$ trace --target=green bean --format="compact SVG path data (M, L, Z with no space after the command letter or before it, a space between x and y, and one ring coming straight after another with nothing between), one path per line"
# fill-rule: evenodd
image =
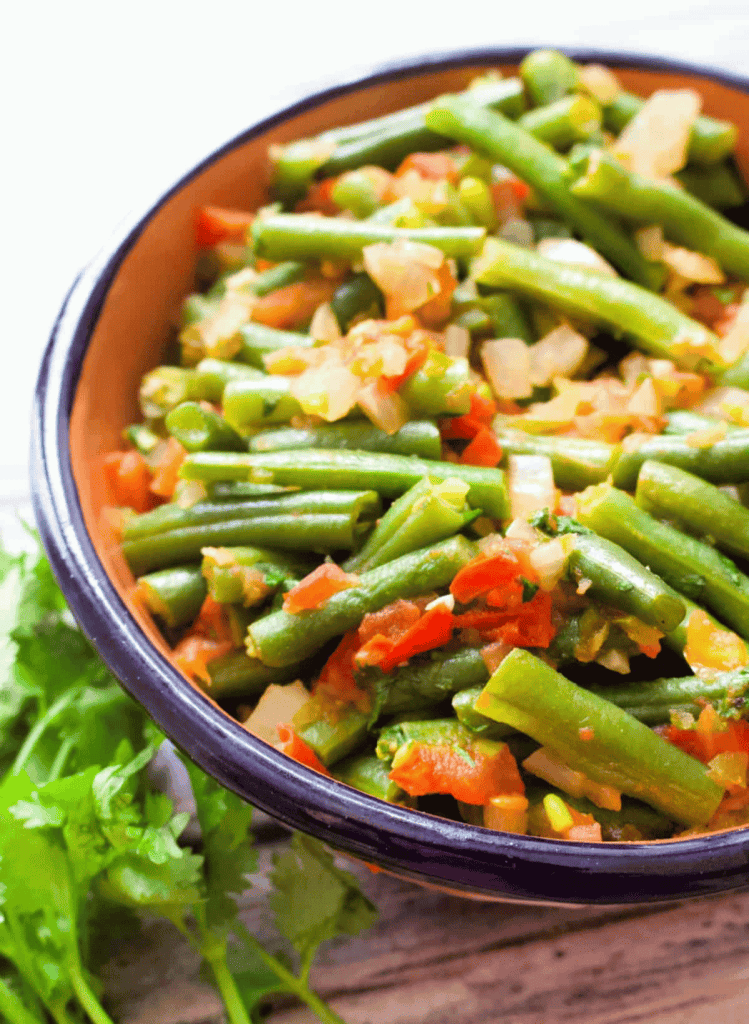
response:
M493 230L497 225L497 215L490 187L482 178L466 176L459 181L457 192L458 198L463 207L468 211L473 223L483 226L489 231Z
M224 415L228 423L237 430L250 427L273 424L286 423L294 416L301 415L302 410L298 401L291 393L291 383L288 377L267 375L261 380L235 381L228 384L225 389L222 402Z
M230 652L208 662L207 669L211 683L201 682L201 688L210 696L217 700L241 697L248 698L259 697L268 685L286 683L296 678L299 666L273 668L265 665L257 659L250 658L244 650Z
M597 103L589 97L581 95L572 95L563 97L547 105L541 106L527 112L518 119L517 124L540 141L560 150L566 150L576 142L584 141L600 130L602 119L602 112Z
M123 432L123 439L134 446L142 455L147 456L153 453L155 448L160 444L163 439L146 424L140 423L129 425Z
M439 460L441 455L441 444L439 431L433 420L411 420L391 436L367 421L323 424L307 428L296 428L288 427L260 430L249 438L247 445L250 452L288 451L294 449L317 448L383 452L402 455L414 455L424 458Z
M593 781L644 801L674 820L690 825L704 825L716 811L724 791L710 779L705 767L616 706L566 679L528 651L516 648L504 660L489 681L477 703L477 710L496 720L513 726L549 748L573 769L581 771Z
M186 565L166 569L142 576L138 580L138 592L150 612L161 619L167 627L173 628L191 623L196 618L207 593L207 588L199 565Z
M576 88L578 80L578 68L567 56L558 51L549 49L536 49L528 54L520 64L520 74L528 94L533 104L540 107L557 101Z
M471 375L471 369L467 358L451 357L435 349L431 349L423 365L415 372L411 374L399 390L399 394L415 415L428 416L461 415L466 414L470 408L471 395L475 392L475 385Z
M370 216L383 205L380 193L376 187L373 179L366 168L356 169L345 172L336 179L330 191L331 198L338 207L353 214L358 219L363 219Z
M603 482L612 471L620 455L621 446L585 438L534 435L516 430L506 429L495 432L503 453L503 465L511 455L540 455L548 457L551 461L555 484L563 490L578 491L591 484Z
M271 665L291 664L317 651L329 640L358 626L366 613L376 611L399 598L407 599L447 585L461 567L474 556L474 548L465 538L458 536L420 551L414 552L362 574L358 585L336 593L320 608L296 615L279 610L259 619L250 626L247 643L248 653Z
M549 238L556 239L566 239L574 237L568 226L561 221L545 217L532 217L530 220L534 233L534 239L536 243Z
M421 659L414 659L386 674L375 668L366 670L366 685L376 693L376 704L382 716L424 710L438 704L458 691L474 685L485 683L489 674L478 649L467 647L455 652L435 651Z
M358 546L360 535L357 522L349 514L313 514L295 513L260 516L249 519L237 519L198 526L180 528L123 542L122 551L133 572L140 573L199 557L203 547L222 547L252 545L268 546L297 551L309 550L324 553L344 549L350 550Z
M731 154L736 146L737 129L734 124L704 116L699 116L693 125L689 141L688 154L690 160L697 164L708 165L716 163ZM621 90L612 102L604 107L604 124L607 129L617 134L623 129L642 108L646 101L640 97Z
M424 477L394 501L384 516L380 519L360 551L352 556L345 564L346 571L360 571L372 569L410 552L445 539L458 532L475 519L478 513L468 506L465 499L469 485L454 478L438 481Z
M721 672L712 677L704 679L694 675L682 678L671 678L635 683L627 682L602 686L587 686L588 690L613 703L647 725L653 726L669 722L671 711L690 713L697 718L707 702L711 703L721 715L735 715L743 712L747 704L747 692L749 688L749 669L741 668L732 671Z
M312 561L277 550L245 546L237 547L204 548L201 570L213 599L222 604L242 604L247 607L255 606L290 581L295 583L306 575L315 567Z
M122 529L123 540L128 541L181 528L194 527L226 521L280 515L309 514L348 514L356 518L373 519L381 513L381 503L375 491L320 490L303 493L296 491L257 497L253 500L232 503L222 502L199 502L189 508L182 508L174 503L167 503L149 512L129 517Z
M429 126L456 140L486 153L509 168L529 184L595 248L623 272L644 286L655 283L652 270L628 235L614 222L569 192L570 169L566 161L517 125L501 115L481 108L460 97L442 97L427 116Z
M597 204L609 212L635 223L662 225L667 239L714 258L724 270L744 280L749 280L749 232L737 226L685 190L628 170L612 156L599 150L589 159L587 173L569 187L574 195Z
M474 705L481 694L489 676L487 669L485 675L480 683L454 694L452 701L452 706L458 720L475 734L492 739L500 739L510 734L514 731L511 726L499 723L475 710Z
M325 132L315 138L301 140L272 149L273 173L272 184L277 193L285 199L294 199L305 192L314 175L331 176L372 163L393 170L413 151L428 151L444 147L446 141L425 127L424 115L431 106L431 102L408 108L373 120ZM511 78L487 83L470 90L478 103L500 107L509 117L517 117L524 109L523 87L519 79Z
M653 516L675 522L693 534L700 536L731 554L742 557L749 557L749 510L711 484L692 474L669 465L648 460L643 465L638 476L636 499L638 505Z
M712 430L719 427L721 423L725 423L726 432L733 433L745 429L736 424L728 423L717 418L703 415L687 409L675 409L665 414L666 423L662 433L669 435L685 435Z
M334 717L327 714L322 702L313 697L293 716L292 723L295 732L313 751L326 767L334 764L350 754L363 743L367 736L368 713L361 711L350 705L344 708Z
M708 167L688 166L674 176L691 194L704 203L719 210L726 209L742 205L747 197L746 187L731 163L723 162Z
M625 448L613 468L613 483L624 490L634 491L641 466L650 459L677 467L716 484L739 484L749 479L749 431L729 432L726 437L705 447L690 445L685 435L659 435L642 441L637 448Z
M432 245L449 257L468 258L477 254L486 235L485 229L477 227L445 227L397 228L371 221L352 221L339 218L286 213L255 220L252 230L257 256L274 260L290 258L359 260L364 247L377 242L416 241Z
M355 275L349 280L340 285L333 294L330 304L342 333L347 333L351 326L360 319L382 317L384 310L384 301L381 291L368 275L364 272Z
M243 455L214 453L199 453L188 455L182 464L180 473L183 478L201 480L208 483L224 480L262 479L266 482L295 485L309 490L328 488L352 488L362 484L372 488L385 497L395 497L403 493L424 475L440 480L455 477L468 483L470 487L467 499L473 508L481 508L487 516L497 519L505 519L509 512L509 502L505 476L502 470L379 453L365 453L313 449L290 452L275 452Z
M204 451L240 451L247 450L247 445L243 439L218 413L195 402L184 402L170 411L166 417L165 424L170 434L189 452Z
M159 419L182 402L194 400L215 400L215 393L211 389L210 378L205 378L194 368L170 366L158 366L145 374L142 380L139 393L141 411L146 418Z
M708 545L654 518L640 508L629 494L604 484L588 489L578 497L578 519L584 524L646 564L668 584L691 599L703 602L744 637L749 637L749 579L742 574L731 561ZM666 633L675 628L683 617L683 611L676 621L659 627Z
M519 338L528 344L532 344L536 339L535 332L532 330L525 312L522 306L516 297L506 292L497 292L486 296L481 301L481 306L486 311L491 323L492 335L496 338Z
M474 262L471 272L478 284L510 289L549 305L565 313L607 326L615 332L630 337L636 346L652 356L674 360L682 369L693 369L711 359L717 359L717 337L701 324L687 317L664 299L629 282L552 260L492 236L487 240L480 258Z
M193 325L216 313L218 305L218 299L199 293L195 293L187 296L183 302L180 313L180 330Z
M447 745L459 748L468 753L472 744L477 738L476 734L453 718L423 720L404 721L381 730L376 747L377 757L385 761L390 761L395 757L399 749L411 742L432 746L440 746Z
M265 373L259 369L240 363L206 357L195 366L195 372L199 375L202 382L204 393L202 397L207 401L220 402L227 384L236 380L261 380L265 377Z
M273 495L280 495L285 493L298 492L298 488L281 486L272 484L252 483L245 481L234 481L225 483L214 483L207 488L208 500L215 502L233 502L245 500L257 500Z
M399 786L388 778L389 766L372 754L355 754L336 764L333 774L336 779L365 793L391 803L411 805L412 801Z
M239 334L241 346L237 356L242 362L264 371L263 357L288 347L313 347L314 341L309 334L301 334L269 327L263 324L250 321L239 327Z
M278 289L302 280L307 269L306 264L294 261L280 263L262 272L249 284L249 289L258 296L262 297Z

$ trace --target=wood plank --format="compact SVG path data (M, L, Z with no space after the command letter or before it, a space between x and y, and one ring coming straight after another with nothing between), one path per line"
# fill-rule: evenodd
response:
M568 909L477 903L417 887L355 866L363 886L380 910L380 921L365 935L329 944L313 972L313 983L348 1024L484 1024L494 1021L521 1024L714 1024L717 1015L740 1020L749 968L749 895L695 901L665 909ZM125 1024L220 1024L220 1007L213 990L199 979L197 958L168 925L148 925L139 941L117 951L105 968L104 980L113 1017ZM262 874L257 888L243 897L243 920L271 949L278 945L264 901ZM273 1024L307 1024L315 1019L307 1009L282 1000L273 1012ZM262 867L268 864L271 851L262 851Z

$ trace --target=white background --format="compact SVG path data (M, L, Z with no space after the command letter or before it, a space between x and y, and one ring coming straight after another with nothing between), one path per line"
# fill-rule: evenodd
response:
M36 372L52 321L72 279L126 213L143 207L201 156L294 96L308 83L332 83L354 69L405 56L455 48L509 45L591 46L656 54L702 63L749 75L749 1L741 0L567 0L420 2L409 0L305 0L216 0L212 3L131 0L121 4L106 0L15 0L4 13L0 89L4 109L0 172L4 208L0 217L3 296L0 319L0 531L12 530L10 511L26 493L29 408Z

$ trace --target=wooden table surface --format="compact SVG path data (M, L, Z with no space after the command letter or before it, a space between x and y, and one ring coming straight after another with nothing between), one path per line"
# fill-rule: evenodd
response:
M345 0L282 9L277 5L215 0L210 9L182 0L133 0L126 10L94 0L72 0L61 5L12 4L8 37L14 40L2 62L11 146L24 159L4 161L5 195L14 197L5 213L8 296L4 331L15 377L0 408L0 532L7 541L21 540L16 511L28 514L25 423L36 368L56 309L75 274L130 207L140 207L203 154L312 80L334 79L352 67L385 61L400 55L472 46L541 43L655 53L747 74L748 0L632 0L617 6L590 0L568 0L567 4L498 5L487 0L463 0L458 17L431 17L422 5L380 0L364 31ZM700 900L664 909L557 909L474 902L425 890L355 866L366 890L380 909L380 922L363 936L328 946L313 972L313 983L349 1024L635 1024L732 1024L748 1019L749 895ZM121 1024L220 1024L219 1001L198 975L197 961L170 926L152 925L137 942L115 950L105 972L114 1017ZM244 897L246 922L261 936L271 933L263 913L262 878ZM308 1011L289 1003L276 1006L271 1024L300 1024L314 1019ZM265 842L260 860L267 866L274 844ZM201 26L210 17L210 41ZM282 56L274 43L283 35Z

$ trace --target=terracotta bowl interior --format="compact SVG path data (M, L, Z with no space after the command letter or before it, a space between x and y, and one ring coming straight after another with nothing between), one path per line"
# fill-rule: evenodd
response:
M160 206L126 255L106 295L88 346L73 399L70 423L70 451L73 474L85 523L100 561L130 613L156 648L168 657L168 649L156 625L133 598L133 578L121 555L104 510L110 501L103 474L103 456L121 445L121 429L139 418L137 391L143 373L158 363L173 332L182 298L192 289L196 253L193 236L195 210L205 203L252 210L267 201L267 150L271 144L311 135L328 128L370 118L465 86L482 68L474 66L460 69L430 70L353 91L307 110L216 159ZM701 92L704 113L727 117L739 125L740 141L736 158L749 179L749 95L709 78L624 68L617 69L624 87L644 96L659 88L691 87ZM514 73L516 68L504 65L503 72Z

